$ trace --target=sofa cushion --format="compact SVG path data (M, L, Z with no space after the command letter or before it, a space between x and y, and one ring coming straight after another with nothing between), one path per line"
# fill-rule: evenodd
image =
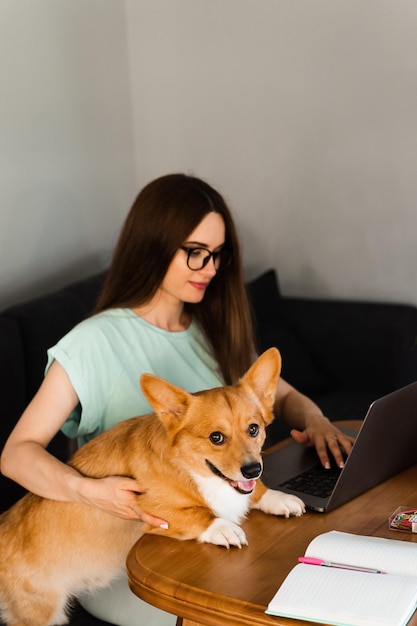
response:
M290 322L285 315L285 311L281 304L281 298L276 270L269 270L248 284L248 292L255 319L255 332L258 352L262 352L273 345L279 349L282 357L282 377L302 392L307 394L325 389L325 379L318 365L303 345L291 327Z
M0 384L2 391L2 405L0 425L0 450L2 449L19 416L25 408L25 369L23 349L18 325L15 320L0 317L0 348L1 352L0 367ZM8 508L25 493L24 489L0 473L0 512Z
M333 390L322 394L320 393L311 396L324 413L331 421L348 420L363 420L371 403L382 395L376 392L337 390Z
M2 316L12 319L18 324L21 338L26 369L26 392L25 403L28 403L36 392L42 380L47 360L46 350L51 347L74 326L90 314L95 304L100 286L104 278L104 273L70 285L64 289L7 309Z
M0 360L0 375L1 387L4 391L2 394L2 414L4 417L1 423L2 427L0 437L3 436L4 418L9 425L9 417L21 413L25 406L25 367L23 347L19 326L16 320L0 316L0 346L2 358ZM10 427L14 425L14 421L10 421Z
M417 308L411 305L378 302L285 298L285 307L286 315L306 349L323 372L327 383L327 389L361 392L376 392L382 396L417 379L417 349L412 349L417 332Z

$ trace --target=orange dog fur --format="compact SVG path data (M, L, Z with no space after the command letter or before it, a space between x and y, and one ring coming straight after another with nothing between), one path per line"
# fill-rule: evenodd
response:
M66 610L72 597L83 591L105 586L123 570L127 553L136 540L144 533L162 534L183 540L194 539L228 547L246 545L246 537L239 523L251 507L273 515L298 516L304 512L304 505L298 498L267 489L259 479L262 471L261 449L265 438L265 428L273 419L272 409L281 366L280 353L272 347L262 355L236 385L189 393L153 375L143 374L140 386L156 413L126 420L92 440L76 452L69 463L84 475L97 478L113 475L131 476L147 486L147 492L137 496L142 509L169 522L169 529L156 528L144 523L124 520L84 504L53 501L29 493L0 517L0 611L8 626L47 626L67 623Z

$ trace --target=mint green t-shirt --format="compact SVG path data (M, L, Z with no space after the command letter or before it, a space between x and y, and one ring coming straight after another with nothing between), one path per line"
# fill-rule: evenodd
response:
M68 418L61 430L71 438L78 438L80 445L124 419L153 412L140 388L139 379L142 373L152 373L192 392L224 385L223 378L203 333L194 321L186 331L172 332L163 330L150 324L138 316L130 309L109 309L81 322L48 351L47 370L55 359L66 372L79 399L79 406Z

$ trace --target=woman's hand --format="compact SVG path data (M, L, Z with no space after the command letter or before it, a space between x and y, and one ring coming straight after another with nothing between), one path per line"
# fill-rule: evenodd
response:
M146 488L133 479L125 477L114 476L98 479L88 478L80 476L80 481L77 490L80 496L80 501L95 507L107 513L127 520L140 521L146 522L153 526L168 529L168 523L164 520L153 516L143 511L138 505L138 494L146 492Z
M284 419L289 427L292 438L298 443L308 446L314 446L322 464L325 468L330 469L329 452L333 456L338 467L344 467L344 460L343 451L347 456L353 447L354 439L344 434L325 417L317 405L309 398L298 391L291 385L281 378L277 387L275 402L275 413Z
M320 415L312 416L306 420L307 424L304 430L291 429L291 437L298 443L308 446L314 446L322 464L326 469L330 469L329 451L333 457L338 467L344 468L344 460L343 451L347 456L350 452L354 442L354 438L346 435L336 427L326 418Z

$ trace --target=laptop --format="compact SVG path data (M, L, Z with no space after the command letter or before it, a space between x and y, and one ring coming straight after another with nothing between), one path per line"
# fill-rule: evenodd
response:
M343 469L335 467L327 470L322 467L314 448L307 448L293 441L285 447L270 454L265 454L262 480L267 487L299 496L305 503L308 509L320 512L328 512L397 474L417 462L417 381L374 401L370 406L358 433L343 429L345 433L357 437ZM327 486L326 482L334 483Z

